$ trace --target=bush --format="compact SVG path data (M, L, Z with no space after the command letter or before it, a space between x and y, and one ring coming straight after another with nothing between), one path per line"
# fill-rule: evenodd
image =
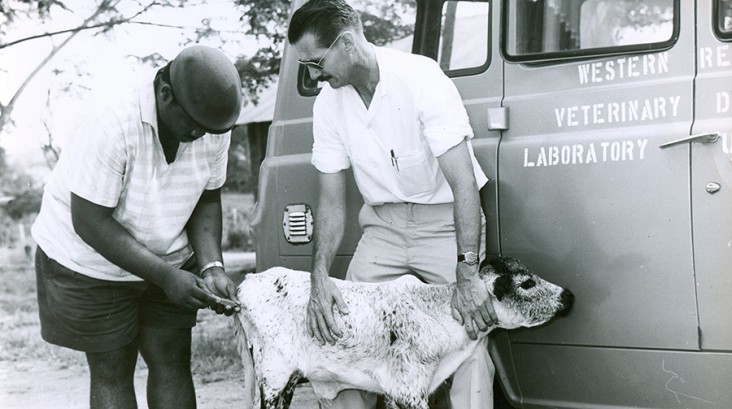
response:
M223 249L229 251L253 251L253 245L251 241L248 229L248 225L239 224L229 228L223 241Z
M16 240L17 230L16 224L13 221L6 213L1 207L0 210L0 248L9 246Z
M7 203L5 209L8 215L15 220L21 220L25 215L32 214L37 214L40 210L42 198L42 189L34 187L28 187L15 194L15 198Z
M223 229L222 246L224 251L253 251L254 247L249 232L249 213L254 205L253 195L248 193L235 193L227 192L222 195Z

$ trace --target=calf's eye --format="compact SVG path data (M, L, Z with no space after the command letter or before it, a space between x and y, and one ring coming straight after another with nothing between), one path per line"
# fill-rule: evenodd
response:
M520 284L521 288L525 289L529 289L534 287L536 284L536 282L532 279L528 279Z

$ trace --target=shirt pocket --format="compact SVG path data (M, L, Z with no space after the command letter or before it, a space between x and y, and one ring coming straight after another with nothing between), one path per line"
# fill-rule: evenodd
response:
M434 191L437 187L438 177L438 167L437 160L425 146L417 149L400 153L395 152L393 158L393 171L397 180L397 184L402 193L407 196L414 196Z

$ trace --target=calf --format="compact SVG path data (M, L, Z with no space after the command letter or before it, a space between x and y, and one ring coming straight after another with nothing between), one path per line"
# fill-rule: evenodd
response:
M508 329L540 325L569 310L573 301L571 292L536 276L514 258L496 258L481 266L480 276L489 292L493 293L493 304L499 323L479 334L478 340L471 340L464 329L452 316L450 302L456 284L438 285L424 284L413 278L403 278L387 283L356 283L334 279L351 313L343 316L334 309L337 322L345 335L333 344L322 345L306 332L306 308L310 294L310 273L275 267L262 273L248 275L238 288L238 295L242 308L237 320L243 330L239 335L241 355L247 375L249 397L254 405L261 399L265 409L288 408L294 387L301 376L307 377L319 398L333 399L340 390L357 389L384 394L391 405L413 409L427 409L428 396L470 356L481 340L495 327Z

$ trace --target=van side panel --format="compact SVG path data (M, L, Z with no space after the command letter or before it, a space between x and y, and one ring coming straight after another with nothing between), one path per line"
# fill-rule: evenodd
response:
M252 231L254 232L257 256L257 270L262 271L275 265L309 271L311 266L312 243L298 244L287 243L283 229L283 219L286 206L294 204L308 204L315 215L317 211L318 179L317 171L310 162L313 139L312 134L312 105L315 98L300 96L297 90L297 78L298 64L294 63L296 57L294 49L287 47L283 58L274 119L270 128L266 157L261 166L259 197L252 218ZM331 271L334 277L345 278L345 269L361 234L358 224L357 217L362 201L349 170L348 171L347 200L349 204L346 224L347 228L338 255L346 260L334 264Z
M516 257L548 279L571 289L577 298L572 313L544 327L491 332L490 352L496 366L496 376L511 403L516 407L594 409L625 408L732 408L732 295L732 57L732 43L718 40L710 27L713 0L679 1L680 35L671 49L638 54L618 54L607 57L533 64L505 63L499 49L501 8L512 2L491 0L491 63L484 72L476 70L453 77L466 107L475 135L473 143L478 160L491 180L482 197L487 224L487 253ZM259 198L252 219L259 271L277 265L309 271L313 244L288 243L283 230L284 210L290 204L307 204L317 213L317 173L311 164L313 97L303 97L297 91L298 71L295 52L288 46L283 59L275 114L260 175ZM343 277L360 235L357 216L363 201L348 170L346 233L331 270L334 276ZM722 135L716 143L687 142L661 149L663 143L713 131ZM488 115L507 112L506 130L489 130ZM427 42L439 27L415 27L416 33ZM531 0L525 5L552 7L560 2ZM441 8L442 2L427 0L418 4ZM585 0L594 4L618 4L610 0ZM652 0L642 0L643 4L666 4Z
M519 257L531 267L576 293L575 307L569 316L540 328L514 330L494 337L496 341L509 339L511 343L493 342L491 352L511 402L529 407L611 408L728 407L732 398L717 376L729 373L730 354L701 354L694 261L692 231L692 148L688 143L661 150L660 144L690 136L694 118L695 4L682 1L680 5L680 34L672 49L652 53L616 56L563 63L505 64L505 103L510 113L510 127L503 134L499 148L498 195L502 254ZM721 305L707 307L719 314Z
M729 386L732 364L732 355L683 351L622 349L595 347L580 348L555 345L514 345L513 354L517 367L534 369L518 371L520 385L531 385L529 392L524 395L521 408L565 408L588 409L629 408L658 409L682 408L693 409L727 409L732 401L732 390ZM546 375L559 377L560 382L545 382ZM728 376L709 376L724 373Z
M500 36L497 16L500 16L500 2L490 2L489 29L490 37L486 46L490 48L490 63L486 70L475 75L455 76L452 79L459 91L469 117L470 123L474 133L474 138L471 143L478 161L489 180L488 184L481 189L481 203L486 219L485 249L488 255L500 255L499 228L497 217L497 201L498 155L497 151L501 133L501 129L489 129L489 112L499 112L502 103L503 91L503 62L500 55L500 51L491 40Z

